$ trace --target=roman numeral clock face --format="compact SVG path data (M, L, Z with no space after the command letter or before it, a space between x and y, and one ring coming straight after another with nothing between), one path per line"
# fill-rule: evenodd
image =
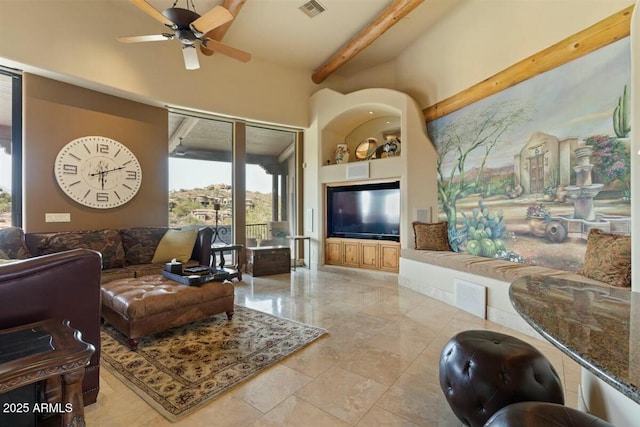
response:
M60 187L67 195L80 204L93 208L104 209L117 207L126 203L134 197L140 188L142 178L140 164L132 152L122 144L109 138L98 136L88 136L73 140L63 147L56 157L54 168L57 182Z

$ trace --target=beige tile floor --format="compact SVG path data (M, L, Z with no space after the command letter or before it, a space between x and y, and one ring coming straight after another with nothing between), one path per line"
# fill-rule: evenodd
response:
M243 282L236 283L236 303L276 315L325 328L327 335L223 395L177 423L169 422L105 369L101 369L101 389L97 403L85 408L87 426L298 426L461 426L449 408L438 383L438 362L442 346L458 331L470 329L490 329L517 336L531 343L547 356L562 377L568 406L577 407L580 368L576 363L549 344L523 335L397 285L392 276L345 275L334 272L315 272L300 268L290 274L254 278L246 274Z

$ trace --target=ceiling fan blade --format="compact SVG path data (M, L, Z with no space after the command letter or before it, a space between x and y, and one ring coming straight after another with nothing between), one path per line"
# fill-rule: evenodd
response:
M221 6L216 6L198 18L190 24L191 29L201 34L205 34L211 30L233 20L233 15L225 8Z
M212 39L204 39L203 43L206 49L223 54L240 61L245 63L251 61L251 54L247 52L232 47Z
M163 33L164 34L151 35L129 36L125 36L117 37L117 40L124 43L150 42L155 41L160 41L171 40L174 38L174 34Z
M129 0L134 4L143 11L152 17L165 25L174 28L175 24L167 18L160 12L144 0Z
M207 32L203 37L206 38L213 39L219 41L223 41L225 35L231 26L233 21L229 22ZM223 0L222 6L226 8L234 17L234 22L247 0ZM201 51L204 55L209 56L213 55L213 51L208 49L203 45L201 43L200 47Z
M214 52L206 47L204 43L201 43L200 45L200 49L201 53L207 56L209 56L213 55Z
M186 45L182 47L185 66L187 70L192 70L200 68L196 47L192 45Z

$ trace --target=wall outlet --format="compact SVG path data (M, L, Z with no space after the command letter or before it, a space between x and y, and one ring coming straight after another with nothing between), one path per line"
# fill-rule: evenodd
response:
M45 222L49 223L52 222L69 222L71 221L70 217L70 213L46 213L45 216Z

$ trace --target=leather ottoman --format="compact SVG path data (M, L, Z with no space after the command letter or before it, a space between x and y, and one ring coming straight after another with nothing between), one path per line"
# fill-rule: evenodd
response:
M453 412L465 425L472 427L482 427L493 414L512 403L527 401L537 401L564 404L564 394L560 379L555 369L542 353L529 344L515 337L489 330L473 330L461 332L452 337L442 350L440 361L439 374L440 385Z
M196 286L187 286L158 275L116 280L101 285L103 319L128 337L130 348L135 350L141 337L182 325L219 313L226 313L228 320L232 318L234 311L234 287L231 283L211 282Z
M509 405L496 412L485 424L484 427L577 427L581 426L596 427L614 427L613 425L593 415L571 408L562 405L544 402L522 402Z

